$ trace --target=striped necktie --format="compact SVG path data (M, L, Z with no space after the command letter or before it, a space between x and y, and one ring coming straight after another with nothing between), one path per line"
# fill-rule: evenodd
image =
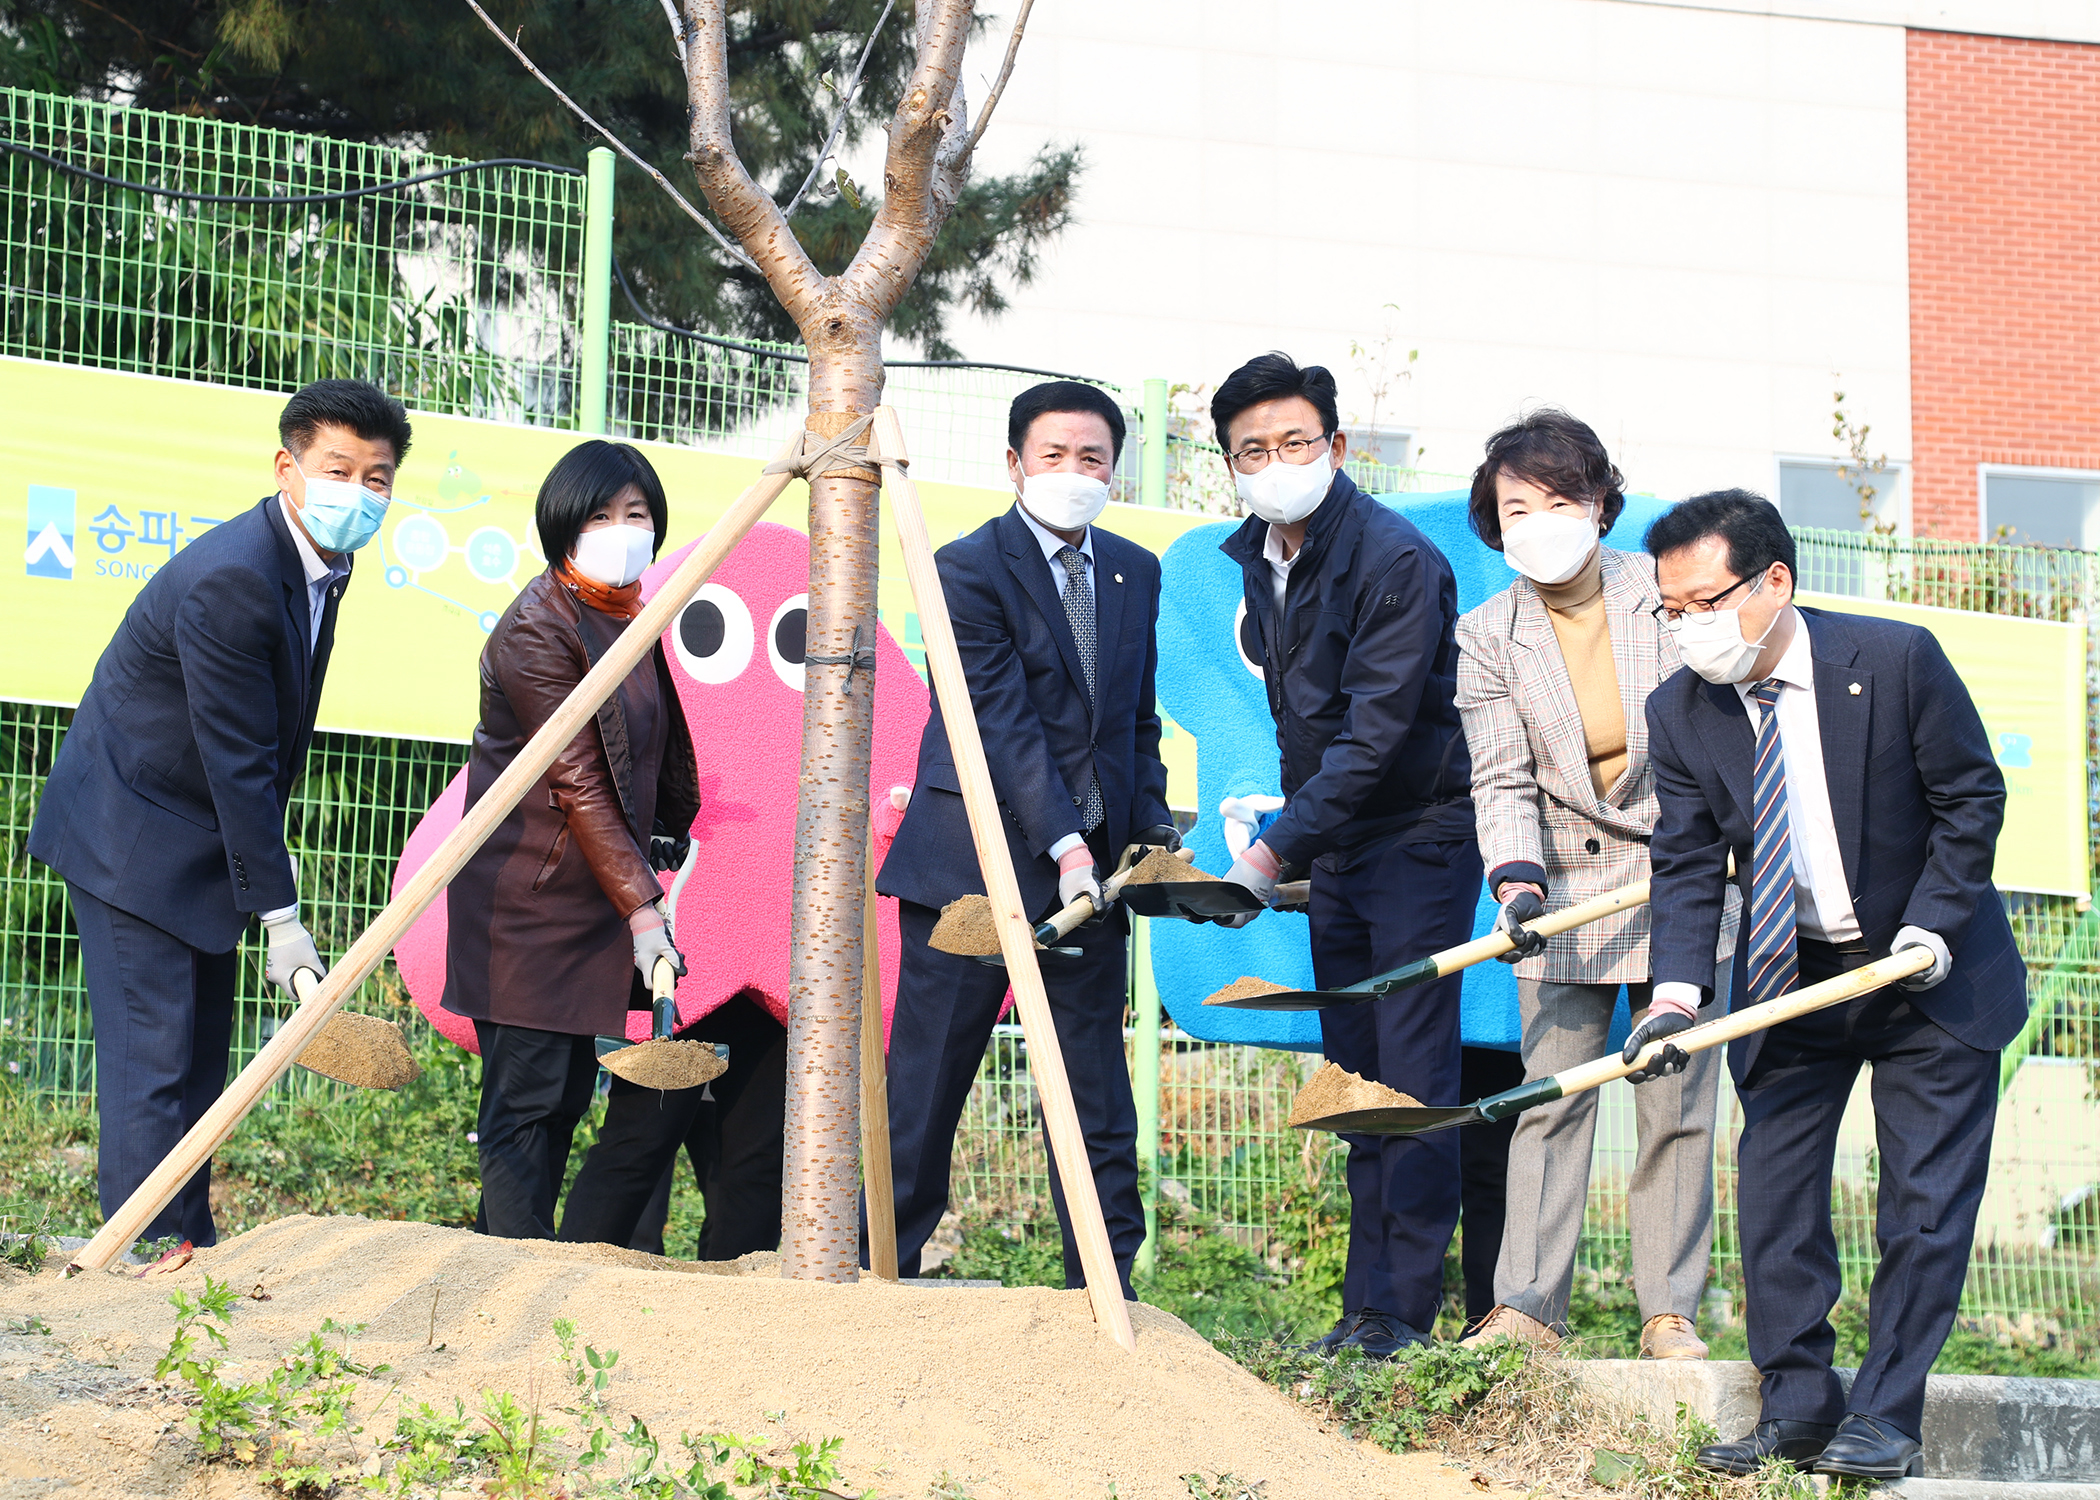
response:
M1095 699L1097 670L1097 629L1094 597L1087 575L1087 558L1077 549L1067 544L1054 556L1066 572L1066 585L1062 592L1062 600L1078 652L1091 708ZM1096 774L1090 781L1083 800L1083 832L1091 833L1105 821L1105 806Z
M1780 729L1776 709L1782 685L1776 678L1758 683L1751 694L1761 709L1755 747L1753 868L1747 960L1750 1004L1773 999L1795 987L1798 976L1795 887L1790 824Z

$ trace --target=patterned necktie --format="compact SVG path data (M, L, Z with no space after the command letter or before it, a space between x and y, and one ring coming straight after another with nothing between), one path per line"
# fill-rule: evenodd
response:
M1761 708L1755 748L1753 870L1747 962L1750 1004L1770 1000L1794 988L1798 979L1795 884L1784 765L1776 707L1782 684L1775 678L1758 683L1751 694Z
M1078 652L1091 708L1095 698L1097 670L1096 614L1093 593L1087 577L1087 558L1076 548L1066 545L1054 555L1067 574L1062 600ZM1083 804L1083 831L1090 833L1105 821L1105 808L1096 774L1090 781Z

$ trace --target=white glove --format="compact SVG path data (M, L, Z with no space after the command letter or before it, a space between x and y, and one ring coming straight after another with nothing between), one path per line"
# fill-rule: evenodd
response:
M1083 895L1091 900L1096 915L1104 910L1106 905L1097 872L1090 851L1083 845L1065 854L1060 861L1058 897L1061 910Z
M686 974L686 964L681 953L672 943L668 927L664 923L657 908L652 904L643 907L630 917L631 933L634 961L646 984L653 989L656 962L660 958L668 959L679 976ZM645 917L654 917L655 921L646 921Z
M1944 981L1951 969L1951 957L1944 939L1934 932L1914 926L1905 926L1899 930L1892 944L1891 957L1913 948L1924 948L1932 954L1934 961L1930 967L1898 982L1899 987L1907 991L1922 991L1933 987Z
M1256 841L1237 857L1224 878L1227 882L1241 885L1266 907L1274 903L1281 862L1265 843ZM1214 919L1218 925L1234 928L1244 927L1261 914L1257 910Z
M327 967L322 961L312 938L299 920L296 906L269 915L264 922L267 949L265 980L280 987L296 1003L299 997L293 985L293 976L298 969L309 969L317 980L326 977Z
M1282 810L1286 800L1280 796L1253 794L1240 797L1227 797L1221 801L1219 808L1228 853L1237 860L1257 838L1261 815Z

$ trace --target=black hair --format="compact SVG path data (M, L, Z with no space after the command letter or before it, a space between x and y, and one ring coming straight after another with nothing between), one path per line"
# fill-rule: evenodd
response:
M1100 387L1077 381L1059 380L1039 384L1020 393L1011 404L1008 428L1008 447L1017 455L1023 453L1030 428L1036 418L1053 413L1095 414L1103 418L1112 434L1112 461L1119 461L1126 433L1124 416L1116 401Z
M652 555L663 546L667 525L667 506L661 482L645 455L631 445L593 438L574 447L559 459L542 482L536 502L535 517L543 554L551 566L570 555L585 523L594 511L609 504L619 492L631 484L641 489L654 524L655 542Z
M406 458L411 443L411 427L403 404L368 382L350 379L326 379L309 384L294 394L280 413L279 428L281 444L296 457L301 456L323 426L341 426L367 441L390 443L397 468Z
M1497 492L1498 478L1505 473L1531 482L1549 493L1599 506L1599 536L1607 535L1625 506L1623 479L1593 429L1561 409L1545 408L1530 413L1495 433L1486 443L1484 460L1473 475L1468 510L1470 526L1486 546L1502 551L1502 527Z
M1715 536L1726 540L1728 569L1740 580L1765 572L1774 561L1785 564L1791 578L1798 579L1795 541L1775 505L1756 493L1738 488L1705 493L1684 500L1663 513L1651 526L1644 545L1657 559Z
M1323 366L1301 367L1282 352L1273 352L1253 358L1231 373L1219 386L1210 405L1218 446L1230 454L1229 427L1232 420L1247 409L1263 402L1297 396L1313 405L1321 421L1323 434L1332 434L1339 429L1335 379Z

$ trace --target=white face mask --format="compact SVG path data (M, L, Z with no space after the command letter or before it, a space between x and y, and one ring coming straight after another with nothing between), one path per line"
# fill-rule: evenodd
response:
M1109 488L1105 482L1073 471L1043 471L1025 476L1019 495L1023 506L1039 522L1052 531L1075 531L1091 524L1102 512L1108 502Z
M1674 623L1665 622L1676 638L1682 661L1704 679L1717 685L1739 683L1750 674L1767 638L1778 622L1777 614L1757 641L1748 641L1743 637L1739 608L1683 615ZM1745 598L1753 596L1765 586L1762 577Z
M1252 514L1272 524L1290 525L1310 515L1319 506L1332 485L1334 470L1325 453L1306 464L1293 464L1273 456L1264 468L1252 475L1235 472L1235 486L1241 501Z
M1535 582L1551 586L1569 581L1583 569L1596 548L1599 538L1596 524L1587 513L1576 515L1553 511L1528 513L1505 524L1502 537L1505 559L1512 568Z
M575 567L586 577L610 587L624 587L638 580L653 560L655 541L654 529L621 523L581 533L571 556Z

